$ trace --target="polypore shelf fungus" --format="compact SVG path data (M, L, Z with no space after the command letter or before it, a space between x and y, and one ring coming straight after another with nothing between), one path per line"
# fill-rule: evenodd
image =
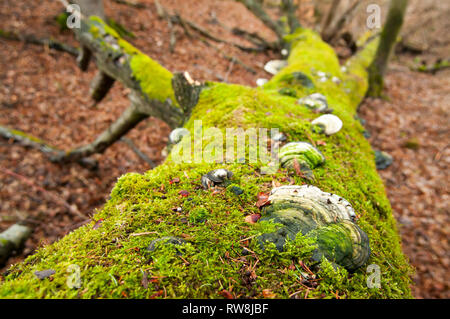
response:
M369 239L365 232L360 229L355 223L356 215L353 208L349 202L340 196L322 191L317 187L309 185L292 185L273 188L269 197L271 205L263 208L263 215L260 221L272 221L283 226L272 233L266 233L258 237L261 243L271 242L275 244L278 250L282 250L287 238L294 240L298 233L316 239L317 247L312 256L312 261L319 262L325 257L350 271L354 271L366 263L370 255Z

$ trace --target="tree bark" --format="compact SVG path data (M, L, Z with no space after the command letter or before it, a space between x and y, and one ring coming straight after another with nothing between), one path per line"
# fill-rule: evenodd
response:
M383 91L384 77L390 56L402 26L408 2L408 0L391 0L387 18L381 34L379 46L378 46L375 58L369 68L369 89L366 95L373 97L380 97Z
M98 71L95 76L91 83L90 92L91 97L93 98L96 103L100 102L106 95L114 84L115 80L102 71Z

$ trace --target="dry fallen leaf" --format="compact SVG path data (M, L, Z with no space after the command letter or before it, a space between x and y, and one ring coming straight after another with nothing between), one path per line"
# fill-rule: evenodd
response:
M220 291L218 294L222 296L226 299L234 299L234 296L228 291L224 289L225 290Z
M272 299L276 297L276 294L274 293L269 289L263 289L262 293L263 293L264 298L267 298Z
M185 197L189 196L189 192L185 190L182 190L177 193L183 197Z
M249 215L245 217L245 221L252 224L256 223L261 217L261 215L259 214L252 214L250 215Z
M259 208L264 206L270 204L269 199L268 201L269 195L268 193L261 192L259 193L258 194L258 200L255 205Z

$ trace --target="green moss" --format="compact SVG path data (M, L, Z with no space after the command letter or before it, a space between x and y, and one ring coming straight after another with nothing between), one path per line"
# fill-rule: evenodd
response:
M287 298L296 291L299 297L320 298L338 297L355 298L410 298L411 268L401 250L400 241L391 209L382 181L377 173L372 149L362 134L363 128L353 115L368 84L364 67L372 54L368 45L358 56L347 64L349 72L342 74L336 57L331 48L310 31L302 30L291 36L292 53L289 59L289 66L262 88L255 89L242 86L219 83L208 83L186 126L193 134L194 119L203 119L203 131L214 125L224 133L227 127L253 127L278 128L288 136L288 141L326 141L317 146L326 158L325 164L314 169L314 185L325 191L340 195L350 202L360 217L358 224L368 235L372 253L368 264L377 264L381 270L381 289L367 288L366 281L368 275L363 267L351 274L340 268L335 269L327 260L322 261L318 284L315 289L306 289L302 283L306 275L302 265L311 266L310 258L316 246L315 239L297 235L295 239L288 242L281 253L271 244L263 250L254 239L264 233L272 232L280 226L269 221L253 224L246 223L244 219L247 214L261 213L255 205L258 192L268 192L274 183L288 184L287 176L297 184L306 182L303 178L281 169L271 176L258 173L262 163L186 163L176 164L171 156L160 166L143 174L133 173L120 177L112 191L110 200L94 216L92 222L74 231L55 243L40 249L22 263L13 266L0 286L0 297L19 298L27 297L64 298L144 298L155 296L173 298L220 298L219 292L224 289L230 290L237 297L263 298L262 290L269 289L279 298ZM285 86L281 81L283 74L302 72L312 79L318 92L324 94L335 114L342 119L344 126L338 134L326 137L311 130L310 121L318 116L310 110L295 103L295 98L278 94L278 90ZM215 168L227 168L234 173L231 185L241 188L245 192L238 196L227 190L216 192L202 189L200 180L202 175ZM186 242L181 258L172 244L150 252L145 249L152 240L168 236L183 238ZM153 71L147 59L122 43L122 47L132 54L137 56L141 66L138 75L143 83L149 82ZM67 270L72 263L80 266L82 285L80 289L71 289L65 284L68 275ZM331 82L318 82L310 68L328 72L343 79L342 86ZM51 268L56 271L53 281L36 279L33 271ZM147 289L140 284L144 272L152 279ZM251 281L245 275L250 266L256 276ZM203 223L191 217L206 214ZM293 86L298 95L304 94L304 88ZM243 255L244 246L255 253ZM189 192L188 197L180 195L181 190ZM351 88L351 95L345 92L346 87ZM101 219L100 227L92 227ZM172 182L176 176L180 182Z
M69 17L69 13L65 12L63 12L53 17L56 23L59 27L60 31L63 31L68 30L67 24L67 20Z
M109 50L120 54L123 53L129 56L129 66L132 73L132 77L140 86L149 99L154 99L164 103L168 98L176 105L176 101L172 87L171 82L173 76L172 73L145 54L123 39L115 29L109 26L98 17L92 15L90 18L89 32L96 38L101 39L101 43L105 50ZM108 35L115 39L116 44L120 47L120 51L114 48L110 42L111 40L106 41L105 39Z

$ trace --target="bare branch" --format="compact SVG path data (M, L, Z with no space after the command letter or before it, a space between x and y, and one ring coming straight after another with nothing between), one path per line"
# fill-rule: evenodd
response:
M322 25L321 30L322 37L325 35L327 30L335 15L340 2L340 0L333 0L326 16L324 20Z
M132 140L123 136L120 140L130 147L131 150L140 158L148 164L152 168L156 167L156 164L144 153L134 144Z
M8 31L0 30L0 37L10 40L17 41L23 41L21 42L37 45L41 45L59 51L66 52L74 56L78 56L79 52L77 48L71 46L57 41L50 38L37 38L36 36L29 34L20 34L13 31Z
M322 37L325 41L329 42L330 41L337 36L342 29L347 20L348 20L355 10L357 9L361 2L359 0L355 0L349 7L339 18L329 32L323 33Z
M289 29L291 31L288 33L293 33L297 28L301 27L301 25L296 15L297 7L297 5L295 5L294 0L282 0L281 5L281 10L286 17L287 17Z
M270 18L270 17L265 10L264 10L259 2L255 0L238 0L236 1L240 2L251 12L276 34L279 40L282 41L284 34L283 28L276 22Z

